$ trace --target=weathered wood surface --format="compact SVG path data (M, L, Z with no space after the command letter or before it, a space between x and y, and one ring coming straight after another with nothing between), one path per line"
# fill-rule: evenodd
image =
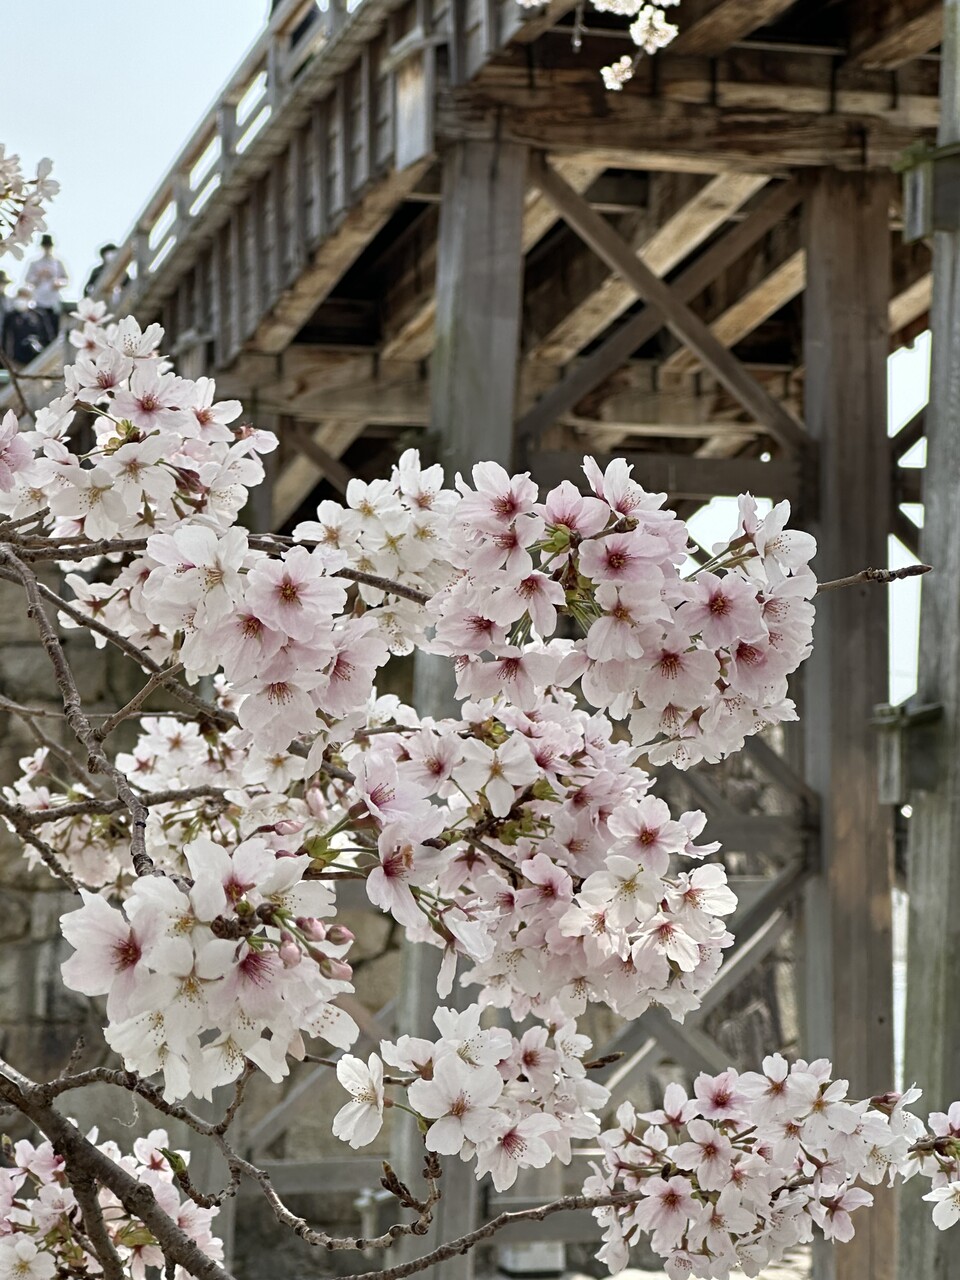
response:
M794 0L684 0L680 22L681 30L671 47L675 53L692 53L715 56L725 51L732 44L780 16L792 4Z
M802 425L751 377L692 311L620 239L609 224L564 183L541 156L533 168L533 179L554 202L565 218L598 254L626 279L662 317L667 326L701 358L711 371L778 442L787 447L806 449L808 441Z
M937 569L922 591L917 701L943 704L943 717L935 728L936 786L913 795L908 848L908 888L910 897L905 1077L922 1083L925 1109L944 1110L960 1093L960 1003L957 998L957 976L960 971L960 859L956 856L960 841L960 540L956 535L960 501L960 234L941 232L934 235L933 347L930 398L924 418L928 462L924 479L925 520L918 547ZM908 1183L902 1194L900 1276L916 1275L928 1280L959 1280L960 1254L946 1233L932 1229L928 1205L919 1200L923 1189ZM947 0L944 10L942 146L960 142L960 2Z
M884 1090L892 1076L892 983L891 894L893 870L892 813L878 801L874 705L886 699L888 682L887 599L862 588L831 593L818 603L814 651L804 670L804 706L808 780L821 793L822 871L807 893L807 1053L831 1056L857 1098ZM855 565L885 563L890 514L890 486L886 429L890 238L888 218L891 186L886 176L823 171L813 179L805 206L806 291L804 320L805 420L820 446L817 570L821 578L839 577ZM895 1274L895 1214L881 1191L877 1209L859 1225L855 1241L836 1250L836 1280L886 1280ZM818 1276L833 1275L828 1255L822 1256Z
M894 69L933 49L940 43L944 22L944 6L941 0L860 0L852 10L854 26L851 35L851 52L856 62L871 68Z

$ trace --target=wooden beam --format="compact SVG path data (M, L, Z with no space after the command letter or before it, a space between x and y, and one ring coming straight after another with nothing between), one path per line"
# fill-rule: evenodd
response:
M315 438L312 432L308 431L300 422L292 421L285 428L292 437L298 448L313 463L323 476L340 494L345 495L349 482L356 477L342 462L320 443Z
M791 6L794 0L684 0L680 13L680 31L670 47L671 54L690 53L716 56L758 28L770 24Z
M933 277L931 272L918 279L892 298L889 305L889 327L891 335L895 336L930 312L933 293Z
M944 8L942 0L858 0L851 9L852 30L850 34L850 55L857 64L870 68L895 69L935 48L941 41Z
M669 328L695 352L717 378L760 424L785 448L806 449L809 441L802 424L752 378L702 322L676 294L633 254L602 217L598 214L559 177L543 157L539 157L534 167L534 178L569 223L613 269L621 273L651 306L660 312Z
M833 166L849 170L890 167L917 138L918 128L857 110L846 114L783 109L784 89L778 88L778 103L759 109L746 103L730 107L664 100L633 93L598 95L593 73L539 71L533 80L525 69L499 66L486 68L483 78L471 86L441 94L438 102L437 131L449 138L514 140L555 153L585 153L611 167L639 169L675 169L719 173L729 169L780 174L797 167Z
M567 363L590 339L605 328L604 316L609 310L605 295L613 283L626 293L628 307L636 296L571 229L567 228L554 237L542 253L532 255L525 269L524 318L524 357L559 364ZM646 194L637 207L610 219L618 234L639 252L653 241L663 224L669 223L702 188L706 180L700 175L681 173L646 174ZM555 206L538 190L538 199L553 210L554 219L558 216ZM592 192L586 197L593 206Z
M671 499L691 499L707 501L715 496L737 494L747 489L758 495L775 499L786 497L796 500L800 491L801 475L799 465L789 459L773 459L769 462L748 458L699 458L693 455L632 451L624 451L613 455L597 454L598 464L603 467L616 456L633 465L635 477L649 492L666 492ZM544 487L553 487L565 479L575 480L580 471L582 452L557 450L533 454L529 461L533 477ZM747 829L728 830L731 839L748 839ZM775 833L772 829L765 834L772 838Z
M649 224L639 226L630 239L630 246L654 273L665 276L717 230L752 196L766 183L765 175L730 172L716 176L666 218L657 218L658 225L651 231ZM600 334L636 301L636 292L621 276L608 274L601 285L553 329L530 355L563 364ZM669 179L675 185L688 175L658 175L662 186Z
M272 529L280 529L287 523L324 475L323 469L312 458L301 452L277 477L274 485ZM332 421L321 424L313 433L313 439L322 450L333 458L339 458L364 429L363 421Z
M801 248L792 253L763 279L740 296L710 325L711 332L724 347L731 348L756 329L767 319L803 291L805 282L805 255ZM663 362L664 375L677 375L693 373L701 363L689 349L680 349Z
M887 601L864 591L830 593L818 602L814 653L804 669L804 705L808 779L822 796L821 873L810 883L806 904L806 1025L803 1049L807 1057L830 1056L851 1084L851 1096L869 1096L889 1087L893 1064L891 897L893 869L893 813L877 799L877 733L871 724L875 705L888 699ZM807 278L804 312L805 418L820 447L817 574L824 579L840 575L849 566L885 562L891 490L887 436L887 317L890 293L889 177L822 171L812 185L804 205ZM835 1259L837 1280L892 1280L895 1270L895 1219L888 1193L881 1192L869 1220Z
M531 444L554 422L621 367L637 349L654 336L663 325L662 317L654 308L648 307L627 322L549 392L517 422L517 439ZM705 289L720 273L737 260L795 207L800 198L800 188L794 181L771 188L753 212L706 252L674 281L671 287L681 301L688 302Z

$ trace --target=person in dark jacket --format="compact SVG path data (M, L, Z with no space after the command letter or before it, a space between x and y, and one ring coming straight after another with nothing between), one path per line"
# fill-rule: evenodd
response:
M19 289L5 318L3 327L2 348L5 355L10 362L18 367L28 364L47 346L49 338L49 329L46 317L40 313L32 297L32 292L27 285Z

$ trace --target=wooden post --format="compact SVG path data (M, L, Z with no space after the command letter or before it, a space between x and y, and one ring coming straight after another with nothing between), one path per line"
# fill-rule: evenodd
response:
M523 265L522 226L526 165L526 149L513 144L458 143L445 155L437 264L437 338L432 367L432 429L449 484L458 470L468 477L473 463L488 459L512 466L514 395L517 368ZM399 1241L388 1262L418 1255L479 1225L480 1189L472 1168L456 1159L444 1158L443 1193L429 1236ZM437 1003L436 983L441 952L430 947L406 946L398 1023L409 1034L434 1038L437 1033L430 1016ZM450 662L418 652L414 670L414 703L421 714L443 716L457 713ZM395 1122L396 1156L402 1177L416 1179L421 1164L422 1141L413 1125ZM421 1274L433 1280L473 1280L475 1255L471 1252ZM469 1002L470 995L455 987L447 1003Z
M955 981L960 970L960 860L957 853L960 842L960 540L956 534L960 501L960 232L935 232L932 326L933 340L930 397L926 413L927 461L923 484L925 516L920 545L922 557L935 567L922 592L918 703L941 703L944 712L935 727L934 763L940 776L927 790L913 793L908 852L909 925L905 1083L916 1081L923 1088L922 1113L944 1109L960 1095L960 1008ZM931 1206L919 1200L930 1184L918 1179L903 1188L901 1226L901 1277L916 1276L928 1280L956 1280L960 1275L960 1251L947 1233L936 1230L930 1219ZM943 16L940 146L960 142L960 0L946 0Z
M469 476L469 467L481 458L497 460L509 467L513 449L513 422L523 268L522 221L527 159L526 149L515 144L482 142L455 143L445 155L437 262L436 344L432 362L431 421L449 481L457 469Z
M865 586L831 593L818 600L814 649L804 679L807 778L822 797L821 872L808 891L805 941L807 950L806 1057L832 1056L836 1075L849 1079L853 1098L892 1088L892 942L891 938L892 812L878 802L875 729L871 725L875 704L886 700L888 683L887 597ZM888 304L890 292L889 204L892 190L887 175L822 170L812 181L804 209L807 285L804 309L805 419L820 448L817 573L823 580L886 561L890 486L887 437ZM855 1240L835 1250L818 1250L817 1275L842 1280L893 1280L895 1261L895 1216L885 1190L877 1188L877 1208L858 1217Z

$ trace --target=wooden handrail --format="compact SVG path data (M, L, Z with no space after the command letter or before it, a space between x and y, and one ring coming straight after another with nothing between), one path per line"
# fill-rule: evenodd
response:
M290 95L298 71L370 0L361 0L349 14L343 0L329 0L326 9L318 7L316 0L282 0L271 16L269 22L228 79L146 203L99 282L97 296L109 298L133 268L137 275L124 290L126 306L132 303L160 257L166 257L187 226L203 211L192 208L212 184L219 185L227 175L239 154ZM238 125L236 110L261 75L264 85ZM191 173L216 140L221 144L215 160L191 183ZM151 243L152 234L172 203L176 216L155 243ZM311 12L318 13L318 21L293 45L293 35Z

